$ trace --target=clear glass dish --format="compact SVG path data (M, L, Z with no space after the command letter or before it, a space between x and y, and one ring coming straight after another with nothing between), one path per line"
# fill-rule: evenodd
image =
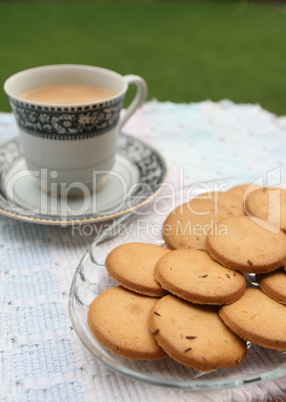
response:
M199 372L193 369L182 365L168 358L157 361L150 361L130 360L117 356L98 343L91 333L87 324L87 313L89 305L94 298L104 290L117 284L108 275L104 265L105 257L114 247L125 242L134 241L146 242L163 245L160 229L170 209L198 194L206 191L216 189L219 185L225 191L235 185L253 181L257 178L249 177L231 178L192 184L192 190L186 186L168 196L170 188L162 192L155 205L154 203L143 211L134 213L130 212L110 224L94 242L84 254L77 268L71 285L69 299L69 311L72 324L78 336L83 344L100 362L113 371L127 377L154 385L183 389L198 390L210 390L240 387L275 379L286 375L286 352L279 352L257 346L253 344L248 344L248 351L246 359L238 366L232 369L216 370L209 372ZM256 286L251 275L247 277L248 286ZM260 183L256 179L256 183L265 185L265 181Z

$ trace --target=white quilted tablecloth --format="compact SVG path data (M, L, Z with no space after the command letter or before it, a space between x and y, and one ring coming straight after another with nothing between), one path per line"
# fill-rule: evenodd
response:
M54 227L21 222L0 215L0 400L15 401L103 401L220 401L251 401L282 400L286 395L286 377L243 388L203 392L182 391L152 386L127 379L110 371L98 363L94 357L83 347L71 326L67 308L70 283L80 259L93 238L79 231L73 232L71 228ZM277 117L257 105L237 104L225 100L218 103L207 101L195 104L181 104L148 102L134 115L125 128L127 132L147 140L160 150L167 160L169 167L169 182L178 186L179 172L183 167L185 184L195 181L248 174L262 175L280 172L282 176L286 171L286 117ZM0 139L3 140L17 134L14 120L11 114L1 113L0 118Z

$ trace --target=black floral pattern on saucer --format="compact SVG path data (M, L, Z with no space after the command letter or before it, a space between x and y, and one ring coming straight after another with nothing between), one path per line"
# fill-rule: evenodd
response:
M162 188L166 180L167 174L167 165L165 160L161 154L150 144L138 138L125 133L119 133L117 140L117 153L134 164L139 174L138 181L132 192L118 210L114 211L104 211L76 216L73 215L67 216L63 219L60 215L56 216L47 215L43 213L34 213L31 217L29 209L25 209L8 200L5 189L5 175L17 160L23 158L21 145L19 137L15 137L1 144L0 145L0 214L5 216L24 221L42 224L65 225L72 225L74 222L79 223L93 223L116 218L133 210L135 210L152 201Z

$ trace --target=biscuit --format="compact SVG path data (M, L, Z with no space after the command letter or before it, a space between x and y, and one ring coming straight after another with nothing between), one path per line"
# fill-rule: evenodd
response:
M175 250L170 252L161 258L156 265L155 270L155 277L162 287L175 295L193 303L220 305L234 302L242 296L246 287L246 282L243 275L228 269L213 260L205 251L193 249L184 249L180 250Z
M231 269L246 273L266 273L272 271L285 265L286 257L286 235L281 231L277 232L277 228L257 218L250 218L246 216L236 216L220 221L221 225L225 224L227 234L223 236L217 235L209 235L206 242L207 251L210 253L211 257L223 265Z
M213 192L209 192L201 194L193 199L210 200L218 207L220 205L226 208L234 215L245 215L243 202L240 197L238 197L235 195L227 192L217 191L211 191Z
M251 193L253 191L261 187L261 186L251 183L245 183L247 184L243 184L231 187L230 189L225 192L231 194L232 194L240 198L244 201L246 199L247 195Z
M280 227L284 231L286 231L286 189L283 189L271 187L268 188L264 187L256 190L247 196L245 204L247 211L251 214L272 224Z
M207 306L195 305L171 295L167 295L159 300L155 305L150 314L149 321L150 328L159 345L163 348L168 355L181 364L188 366L201 371L234 367L238 365L245 357L247 352L246 343L226 327L218 315L217 309L212 306Z
M148 324L148 318L151 310L158 299L137 294L130 291L119 286L107 289L98 295L89 306L88 317L87 322L92 333L99 343L103 345L109 350L118 355L129 359L150 360L160 359L166 356L164 351L159 347L150 330Z
M171 251L161 246L150 244L137 242L139 243L126 243L119 246L114 249L107 255L105 263L106 268L110 276L120 285L128 289L147 296L158 297L165 295L166 293L155 279L154 274L154 269L157 262L161 257Z
M222 232L218 221L231 215L230 211L224 207L215 205L213 201L207 200L194 199L189 202L183 204L174 209L165 220L162 229L162 235L166 245L170 249L177 249L192 248L204 250L205 248L206 235L210 232Z
M282 268L266 274L256 275L256 279L260 287L263 292L274 300L282 304L286 304L286 271Z
M237 301L232 304L221 307L219 314L224 323L235 333L246 341L249 341L263 347L281 351L286 350L286 306L283 305L273 300L266 295L258 288L247 288L244 295Z

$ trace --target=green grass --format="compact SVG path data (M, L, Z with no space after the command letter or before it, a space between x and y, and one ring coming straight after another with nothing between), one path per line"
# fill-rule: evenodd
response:
M286 14L285 9L270 4L229 1L175 1L171 2L127 1L51 1L49 2L0 2L1 25L0 30L0 86L13 73L26 68L41 65L59 63L75 63L96 65L116 70L124 75L130 73L139 74L147 81L149 89L148 99L156 98L160 101L187 102L195 102L209 99L216 101L225 98L238 102L260 103L263 107L279 115L286 114ZM0 95L0 110L5 111L11 110L3 90Z

